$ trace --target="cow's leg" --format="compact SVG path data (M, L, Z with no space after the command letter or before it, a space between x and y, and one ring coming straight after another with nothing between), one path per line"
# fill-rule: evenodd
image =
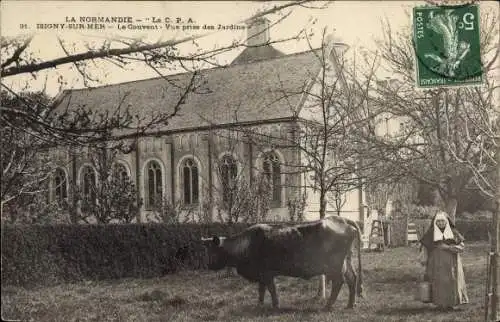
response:
M332 285L331 294L327 302L326 307L328 309L330 309L335 302L337 298L341 288L344 283L341 272L340 274L336 273L338 274L330 275L330 277L332 281Z
M265 293L266 289L266 284L262 282L259 282L259 304L263 304L264 302Z
M357 280L357 276L355 271L352 265L352 261L348 260L346 263L345 271L343 275L344 279L348 286L349 290L349 299L348 303L347 308L353 308L355 304L356 284Z
M279 301L276 289L276 286L274 281L274 277L273 277L268 281L267 286L269 291L271 295L272 300L272 304L274 308L279 308Z

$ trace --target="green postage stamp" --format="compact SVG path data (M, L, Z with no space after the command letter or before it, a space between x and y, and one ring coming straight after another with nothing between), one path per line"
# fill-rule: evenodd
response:
M423 88L450 86L479 85L483 83L483 77L480 50L479 10L477 5L465 5L454 7L445 6L439 7L416 7L413 11L413 20L414 42L416 58L416 78L417 86Z

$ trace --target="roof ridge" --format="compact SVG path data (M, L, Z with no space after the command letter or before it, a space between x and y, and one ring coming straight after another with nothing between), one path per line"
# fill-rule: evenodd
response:
M148 78L134 80L128 81L112 84L108 84L99 86L68 89L62 90L57 96L67 93L71 92L80 91L87 91L109 87L135 83L146 81L158 80L163 78L189 74L194 72L181 72L177 73L160 76ZM259 64L280 59L283 59L305 54L317 50L321 48L315 48L307 50L301 52L297 52L290 54L286 54L282 56L266 59L239 63L234 65L228 64L224 66L220 66L198 70L201 72L232 68L236 68L239 66L247 66L253 64Z

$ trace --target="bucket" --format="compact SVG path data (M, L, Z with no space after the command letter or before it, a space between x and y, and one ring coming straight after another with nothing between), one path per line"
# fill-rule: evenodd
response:
M427 303L431 302L432 301L431 294L431 286L430 282L421 282L418 287L418 290L417 299L422 302Z

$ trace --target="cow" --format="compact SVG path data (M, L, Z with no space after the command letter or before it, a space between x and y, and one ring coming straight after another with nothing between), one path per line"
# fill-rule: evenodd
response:
M362 267L360 250L361 246L361 232L356 222L337 216L332 216L316 221L290 225L278 224L256 224L236 235L228 238L215 236L211 238L201 238L208 251L208 269L213 270L220 270L226 267L235 267L239 275L251 282L258 283L259 304L263 304L266 290L270 292L273 307L279 308L279 301L274 280L275 276L286 276L307 279L320 275L326 275L327 280L332 282L331 294L326 305L326 309L331 309L344 282L349 286L349 299L347 308L353 308L355 303L355 295L362 297ZM358 275L354 269L351 261L353 241L357 239L358 245Z

